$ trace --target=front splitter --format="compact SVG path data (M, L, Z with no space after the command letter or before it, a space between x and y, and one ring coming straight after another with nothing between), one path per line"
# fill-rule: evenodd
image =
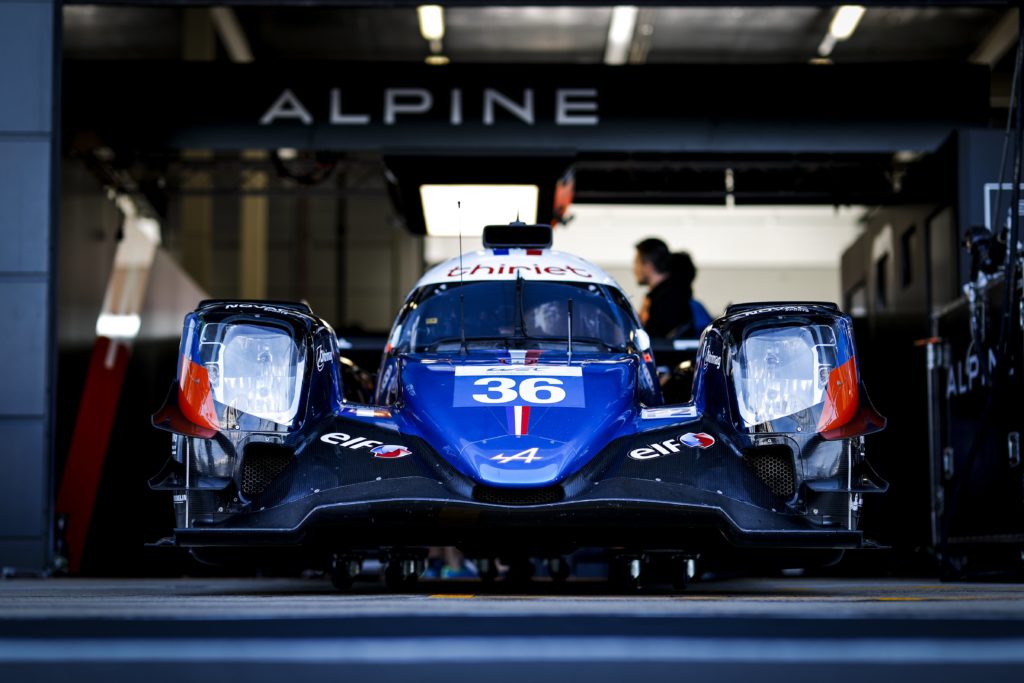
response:
M216 525L175 529L176 543L189 547L264 547L324 543L339 547L418 545L566 545L596 547L692 548L694 543L715 537L739 548L850 549L865 546L861 532L835 527L818 527L799 515L767 510L724 495L681 484L624 478L604 479L585 493L559 502L534 505L500 505L458 496L437 481L419 476L342 486L259 511L235 515Z

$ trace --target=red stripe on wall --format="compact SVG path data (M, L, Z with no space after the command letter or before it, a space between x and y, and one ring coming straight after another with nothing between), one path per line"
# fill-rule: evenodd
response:
M67 459L57 497L56 511L58 515L67 515L66 535L71 573L77 573L80 569L102 473L130 355L130 349L120 342L111 350L111 339L97 337L92 354ZM113 363L109 368L106 364L108 353L112 353Z

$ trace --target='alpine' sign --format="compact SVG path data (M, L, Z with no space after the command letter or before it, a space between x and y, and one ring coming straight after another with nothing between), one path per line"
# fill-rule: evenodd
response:
M346 111L343 107L343 88L331 88L328 93L329 113L326 122L331 125L366 126L379 119L385 125L397 125L401 119L430 114L443 106L449 125L458 127L464 123L465 115L464 99L468 94L460 88L452 88L438 95L428 88L385 88L376 113L368 111ZM480 120L485 126L495 125L497 112L502 111L525 124L534 125L537 119L534 88L525 88L518 94L507 94L495 88L483 88L482 92L472 93L479 97ZM593 126L599 124L598 103L598 90L594 88L556 88L554 92L554 108L552 122L557 126ZM305 125L313 125L315 120L310 108L289 88L285 88L260 118L259 123L264 126L283 121L297 121Z

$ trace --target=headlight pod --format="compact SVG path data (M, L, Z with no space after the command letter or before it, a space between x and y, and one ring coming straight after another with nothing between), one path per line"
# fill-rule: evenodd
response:
M179 375L179 407L186 418L198 425L212 429L240 429L247 416L287 427L293 425L298 413L306 362L305 354L288 328L269 322L255 323L249 320L236 322L204 322L194 317L187 323L182 345L182 360Z
M735 400L737 427L749 432L783 432L822 433L828 438L839 434L843 427L855 423L863 402L866 410L884 422L872 409L865 395L862 399L851 330L848 319L813 316L782 320L778 318L747 322L733 339L729 352L729 373ZM874 430L865 425L855 431Z

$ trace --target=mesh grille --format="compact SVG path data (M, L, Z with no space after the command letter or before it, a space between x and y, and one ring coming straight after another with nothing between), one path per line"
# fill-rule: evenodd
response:
M561 486L531 489L503 489L479 485L474 487L473 494L474 499L481 502L504 505L538 505L559 502L564 498L564 492Z
M293 449L273 444L251 444L246 447L241 470L241 490L246 497L251 498L262 493L272 481L276 478L287 468L293 457Z
M787 499L793 496L796 488L795 477L795 468L791 450L784 446L770 446L747 451L744 456L744 461L754 470L756 474L769 488L774 494Z

